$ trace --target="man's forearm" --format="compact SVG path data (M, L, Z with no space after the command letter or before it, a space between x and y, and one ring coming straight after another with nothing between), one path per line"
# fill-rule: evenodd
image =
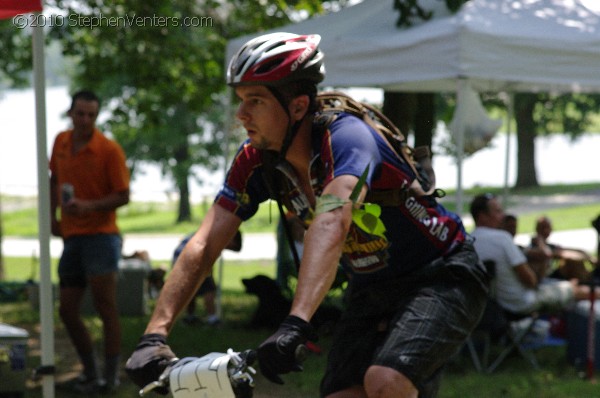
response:
M104 197L99 199L93 200L88 201L89 210L94 211L111 211L125 205L129 202L129 191L116 192Z
M350 210L340 208L328 214L319 216L314 220L305 237L303 256L299 273L297 289L292 307L291 314L308 321L312 316L327 294L336 276L343 245L348 228L342 220L341 213Z
M145 333L156 333L164 335L168 335L172 327L177 316L193 297L201 282L193 283L198 278L192 275L193 269L188 272L183 271L185 267L180 264L175 266L162 289L159 297L157 301L155 309L147 326Z

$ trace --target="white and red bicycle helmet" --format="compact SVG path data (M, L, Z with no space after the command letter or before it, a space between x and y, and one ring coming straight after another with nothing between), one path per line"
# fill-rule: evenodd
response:
M260 36L249 41L234 55L229 64L227 72L227 84L233 86L259 84L274 87L286 84L292 81L305 80L317 84L325 78L325 68L323 62L323 54L318 47L321 39L320 35L298 35L290 33L279 32Z

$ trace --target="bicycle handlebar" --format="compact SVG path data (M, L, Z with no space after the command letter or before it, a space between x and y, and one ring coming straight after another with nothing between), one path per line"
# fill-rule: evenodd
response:
M214 352L201 357L187 357L182 359L174 358L157 380L145 386L138 393L142 397L159 387L168 387L174 398L200 396L198 391L202 391L203 395L213 398L252 398L254 382L252 375L257 373L250 365L256 357L255 351L247 350L241 353L228 349L226 354ZM226 378L230 383L221 382Z
M159 377L159 379L148 384L139 391L139 395L143 397L157 388L168 388L172 394L174 398L192 398L199 397L201 392L203 397L218 398L252 398L254 385L253 375L257 372L251 365L256 359L256 350L248 350L241 352L236 352L229 348L226 353L213 352L201 357L174 358ZM301 363L307 358L309 351L305 345L300 345L296 348L295 357ZM222 383L226 378L230 383Z

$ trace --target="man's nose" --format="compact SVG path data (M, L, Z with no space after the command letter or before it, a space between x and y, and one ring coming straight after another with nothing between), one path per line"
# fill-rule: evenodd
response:
M237 109L235 115L240 121L245 121L249 119L249 115L246 108L243 103L240 103L240 104Z

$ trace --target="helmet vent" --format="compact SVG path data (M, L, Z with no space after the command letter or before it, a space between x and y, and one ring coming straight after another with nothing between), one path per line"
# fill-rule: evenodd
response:
M263 64L258 69L257 67L256 73L259 74L267 73L272 70L276 68L282 63L283 59L279 58L281 59L276 59Z

